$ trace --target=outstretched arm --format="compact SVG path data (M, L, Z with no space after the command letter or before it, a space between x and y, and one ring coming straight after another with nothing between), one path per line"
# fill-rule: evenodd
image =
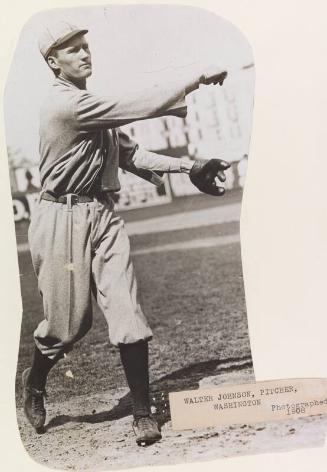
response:
M79 90L76 96L75 109L75 115L78 129L87 131L98 128L115 128L135 121L169 115L181 117L185 117L187 112L185 100L185 96L198 88L200 84L223 83L227 73L218 68L211 68L203 73L195 72L184 77L180 77L176 80L160 84L156 83L140 91L127 92L118 97L101 97L89 92L86 90Z

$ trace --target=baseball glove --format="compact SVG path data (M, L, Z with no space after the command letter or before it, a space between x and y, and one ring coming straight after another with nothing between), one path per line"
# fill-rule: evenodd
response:
M221 182L225 182L226 178L224 171L230 167L230 164L225 161L218 159L211 159L209 160L196 160L193 166L190 171L189 176L192 183L202 192L211 195L216 196L220 196L225 193L225 189L217 185L216 178L218 178Z

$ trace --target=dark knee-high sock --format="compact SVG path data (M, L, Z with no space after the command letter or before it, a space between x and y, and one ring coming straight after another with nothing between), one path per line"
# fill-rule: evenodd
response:
M119 345L121 358L128 384L130 389L133 401L133 414L135 418L148 415L150 414L149 385L148 351L148 341L140 341L140 342L128 344L123 344Z
M44 390L48 374L52 367L56 364L57 360L53 360L42 354L40 350L35 346L34 352L33 356L31 369L28 378L28 384L39 390Z

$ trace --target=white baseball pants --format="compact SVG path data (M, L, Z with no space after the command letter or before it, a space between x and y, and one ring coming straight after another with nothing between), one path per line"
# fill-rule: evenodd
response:
M43 300L44 318L34 332L34 339L41 352L51 358L58 358L73 348L74 343L83 337L92 326L92 310L91 297L92 291L108 323L110 341L114 345L131 343L152 338L152 332L143 313L137 298L137 285L133 267L130 257L130 246L123 220L115 214L113 201L109 196L100 201L96 199L89 203L65 204L43 200L35 204L29 229L29 241L34 269L38 279L38 288Z

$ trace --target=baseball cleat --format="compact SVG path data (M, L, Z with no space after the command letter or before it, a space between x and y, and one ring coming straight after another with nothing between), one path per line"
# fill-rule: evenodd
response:
M27 367L24 371L22 375L23 393L23 398L24 410L26 417L37 433L41 434L44 430L44 426L46 417L46 411L44 405L44 397L46 396L46 392L37 389L27 384L28 377L31 369Z
M145 416L134 420L133 425L133 429L136 436L136 443L140 446L146 446L152 444L157 441L159 441L162 437L157 422L150 416Z

